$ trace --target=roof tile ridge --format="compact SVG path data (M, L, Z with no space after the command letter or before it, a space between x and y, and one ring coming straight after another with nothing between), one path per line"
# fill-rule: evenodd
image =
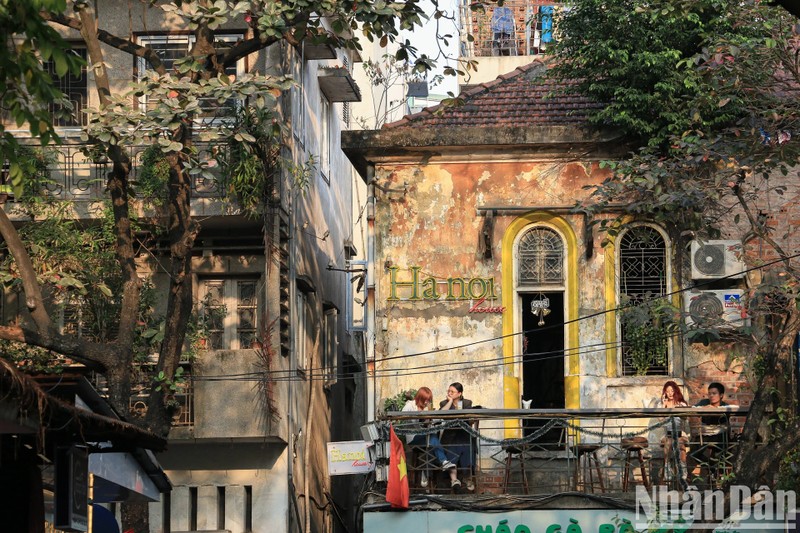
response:
M505 82L510 79L513 79L538 66L542 65L547 68L547 61L541 58L535 58L530 63L519 66L509 73L500 74L493 80L481 83L459 94L456 98L464 100L477 95ZM437 105L425 108L415 114L406 115L395 122L384 124L381 129L391 129L408 125L415 120L422 118L426 115L433 116L443 108L444 104L440 103Z

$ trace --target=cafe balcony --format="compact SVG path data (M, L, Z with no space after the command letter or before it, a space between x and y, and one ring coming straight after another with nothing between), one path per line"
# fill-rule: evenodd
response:
M419 502L476 497L496 497L499 505L523 498L570 494L580 498L612 498L633 502L636 487L668 486L670 490L685 490L691 485L701 490L719 488L731 473L731 463L738 446L738 435L748 411L743 407L724 407L716 409L702 408L650 409L477 409L413 412L388 412L380 425L385 443L391 425L404 445L411 499ZM441 446L449 460L463 459L457 470L458 484L452 484L449 471L443 471L430 438L441 439ZM388 468L389 446L377 446L377 481L386 480L382 464ZM711 411L718 419L719 432L711 437L699 417L707 419ZM406 435L423 435L412 446L407 443Z

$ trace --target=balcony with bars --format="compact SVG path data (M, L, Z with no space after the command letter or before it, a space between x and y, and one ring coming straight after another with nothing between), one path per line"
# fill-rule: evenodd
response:
M489 4L478 10L472 10L473 4L464 0L460 7L461 41L459 54L462 59L476 60L479 64L477 73L470 73L470 79L459 79L461 86L486 82L519 66L527 64L543 55L554 41L554 16L559 6L552 1L540 0L508 0L501 5Z
M41 160L40 170L35 183L30 185L32 189L47 196L58 199L76 201L95 201L107 198L105 190L107 177L112 169L112 163L104 156L93 156L87 149L87 145L79 143L70 143L44 148L30 147L31 156ZM197 174L192 177L193 197L200 199L217 199L223 196L224 184L221 178L210 179L202 174ZM129 149L128 154L132 162L131 182L136 190L140 190L142 173L149 146L136 146ZM199 146L197 156L201 161L218 158L218 147ZM9 169L5 164L0 171L0 185L9 185Z

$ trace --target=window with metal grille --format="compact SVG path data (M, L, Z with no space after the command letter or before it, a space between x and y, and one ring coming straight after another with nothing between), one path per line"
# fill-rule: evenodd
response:
M527 285L562 285L564 278L563 270L564 256L564 245L561 236L554 230L544 227L536 227L524 233L518 245L518 284L522 286Z
M139 43L154 50L161 60L166 71L175 75L176 62L187 57L195 41L194 35L144 35L138 37ZM221 103L211 98L201 101L201 112L197 113L197 120L207 121L218 118L230 117L235 112L237 103L233 98ZM243 37L239 34L221 34L214 37L217 51L221 51L227 46L232 46ZM245 60L240 60L235 64L225 68L225 73L233 78L243 75L245 71ZM137 80L141 81L145 75L145 71L152 69L144 58L140 57L137 60ZM145 95L140 98L139 103L148 109L153 109L157 103L151 98Z
M91 300L85 297L72 296L59 305L59 324L62 334L72 335L81 338L90 339L96 342L107 342L115 340L119 334L118 311L119 302L108 302L102 299Z
M200 279L200 307L207 329L208 336L207 343L209 349L249 349L257 339L258 319L257 280L251 279Z
M55 64L52 60L43 61L43 68L51 75L55 88L61 91L72 106L71 110L59 103L49 103L49 109L53 116L54 125L60 127L79 127L86 124L86 109L88 96L87 73L86 66L81 67L80 73L76 74L69 73L62 77L57 76ZM87 56L86 48L73 48L70 52L86 61Z
M668 293L668 276L667 267L666 243L662 234L654 227L644 225L634 227L623 233L619 239L619 302L623 302L627 305L641 305L646 302L652 302L653 298ZM667 373L669 352L667 339L665 334L650 337L649 348L653 362L647 370L647 375L662 375ZM623 375L633 375L637 373L632 360L635 341L632 335L638 335L622 323L620 326Z

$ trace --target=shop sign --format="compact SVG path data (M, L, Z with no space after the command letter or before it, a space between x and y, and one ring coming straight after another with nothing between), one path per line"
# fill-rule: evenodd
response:
M493 277L451 277L442 279L421 274L422 267L413 266L408 269L411 273L410 279L398 279L398 273L400 267L389 267L390 275L390 293L387 301L409 301L413 302L438 300L457 301L472 301L469 308L469 313L504 313L505 306L490 305L486 302L492 302L498 298Z
M367 447L367 442L363 441L354 441L332 442L327 443L328 469L329 475L363 474L374 470L375 465L371 459Z
M635 533L633 523L635 516L634 512L614 509L554 509L544 510L512 511L497 513L463 512L441 512L385 513L368 512L364 514L364 533L404 533L411 531L418 533Z

